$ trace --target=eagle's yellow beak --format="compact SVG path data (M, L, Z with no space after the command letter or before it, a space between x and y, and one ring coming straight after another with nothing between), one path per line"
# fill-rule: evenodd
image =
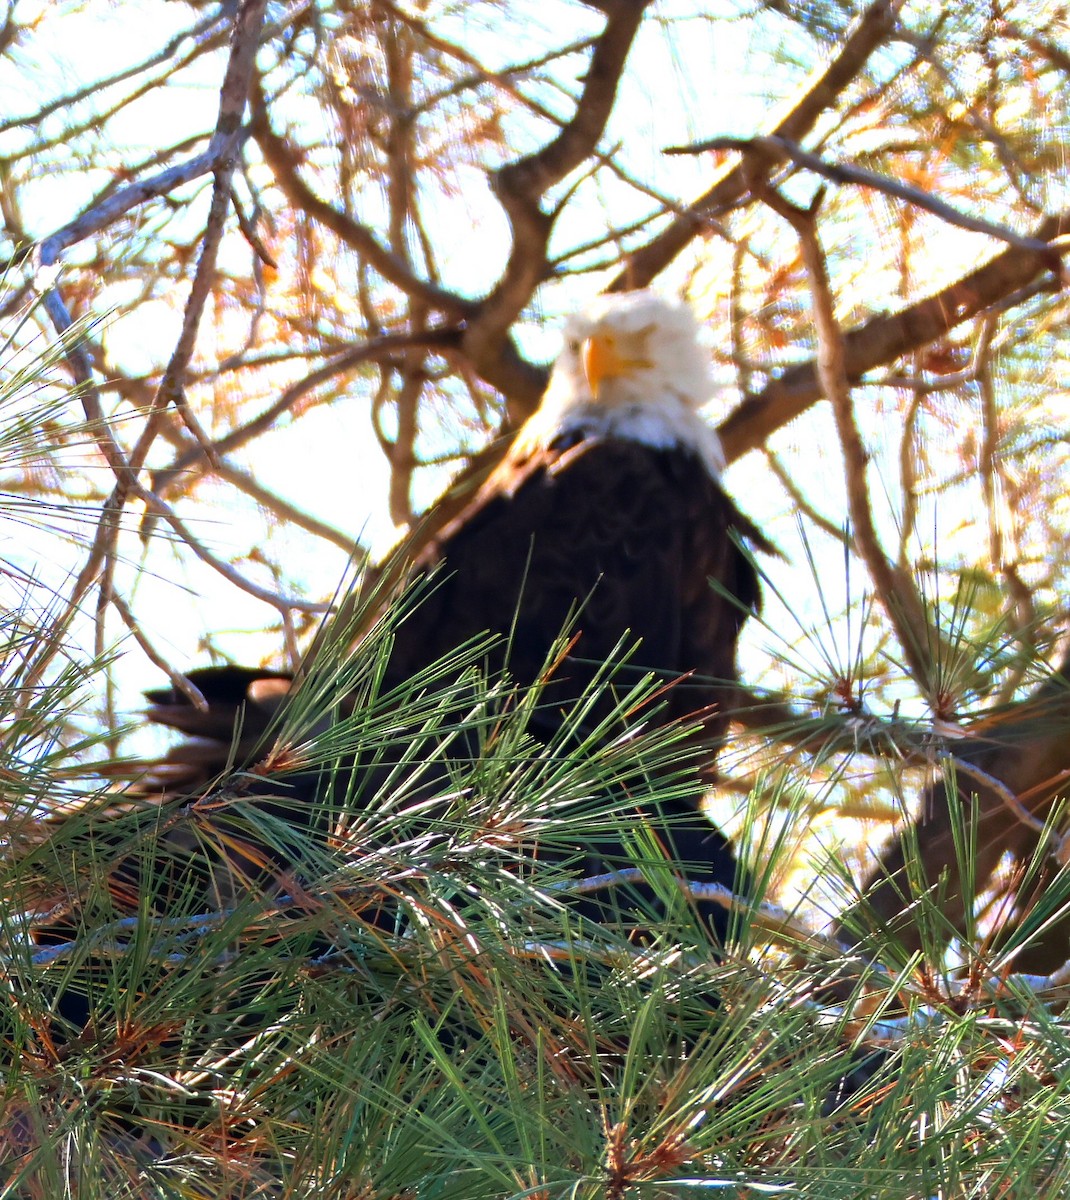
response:
M647 355L646 346L649 329L643 329L627 335L607 333L595 334L583 341L580 351L580 361L591 393L597 400L603 380L627 376L642 368L650 368L653 364Z

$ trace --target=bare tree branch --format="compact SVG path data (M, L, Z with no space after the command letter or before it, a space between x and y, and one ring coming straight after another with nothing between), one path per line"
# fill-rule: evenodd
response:
M845 363L843 339L836 317L825 262L816 227L816 206L806 211L788 203L774 191L762 189L762 199L789 222L798 235L811 290L814 323L818 340L817 372L823 392L832 406L844 461L848 506L856 548L866 565L900 643L913 678L937 711L938 677L935 668L941 660L939 632L933 629L912 576L884 554L873 521L866 479L868 456L856 425Z
M186 425L210 455L208 440L184 403L184 378L193 354L202 311L212 288L218 251L230 205L231 185L241 139L242 119L246 106L267 0L242 0L236 17L227 69L221 88L217 123L208 151L213 160L214 182L213 197L196 271L184 314L181 333L159 386L158 407L174 405L181 411ZM133 468L139 471L144 459L139 446L132 457ZM145 453L154 415L150 413L145 439Z
M546 249L556 213L544 213L541 202L547 191L582 163L596 148L610 114L624 66L649 0L623 0L608 7L606 27L595 42L580 98L571 121L552 140L535 153L497 170L491 184L511 224L512 249L501 279L469 323L463 346L479 373L489 379L485 364L498 358L507 331L527 303L547 272Z
M850 382L858 382L867 371L939 338L1020 289L1028 289L1038 275L1050 272L1050 253L1008 249L940 291L888 316L878 316L844 335L844 368ZM812 361L792 368L755 395L748 397L718 426L728 462L759 446L776 430L799 416L822 395L816 367ZM1049 217L1033 232L1033 239L1047 243L1070 232L1070 212Z
M419 349L435 353L449 353L459 350L461 330L446 327L425 329L408 333L387 334L360 344L335 356L300 380L286 388L268 408L238 428L219 438L213 444L214 453L220 458L247 444L273 427L279 419L310 393L336 377L366 363L389 360L392 356ZM167 477L206 462L204 450L199 445L185 447L170 465L160 470L154 478L162 483Z
M1070 249L1018 233L1004 226L964 212L926 191L849 163L829 163L817 155L806 151L795 142L782 136L771 135L746 138L721 136L688 146L666 148L665 153L670 155L693 154L704 151L730 149L779 161L788 160L834 182L859 185L901 199L937 216L949 224L1002 241L1018 248L1050 256L1050 268L1058 274L1061 269L1061 254Z
M863 69L870 56L885 42L894 28L903 0L876 0L857 20L836 57L771 130L771 135L797 140L805 135ZM705 220L735 205L748 191L756 176L737 165L723 171L709 189L689 204L687 215L678 217L644 246L629 254L626 268L617 275L606 290L617 291L647 286L703 230Z
M305 212L329 229L344 243L366 259L377 272L409 296L420 299L430 308L456 318L463 318L477 309L475 303L421 278L394 252L382 244L369 227L355 220L317 195L301 176L299 169L300 155L271 127L266 98L258 80L252 91L250 133L258 144L280 187L294 207Z
M143 500L151 511L160 514L199 557L243 590L281 609L294 607L319 612L327 607L281 596L254 584L206 549L161 498L140 484L138 477L158 428L160 408L179 396L182 378L192 354L200 315L210 289L216 253L230 193L230 181L241 136L241 122L267 0L242 0L235 20L227 71L221 89L217 126L208 150L183 166L121 190L40 245L38 277L51 275L64 248L102 229L132 207L212 168L216 173L216 187L208 231L185 316L182 334L139 440L129 456L123 452L103 414L88 357L80 343L68 339L67 356L81 389L86 417L103 454L116 477L116 485L102 512L94 542L56 627L64 630L100 571L100 616L112 599L111 575L120 514L131 495ZM47 289L42 301L61 337L72 331L73 323L57 290ZM37 679L47 664L43 658L29 673ZM98 620L98 645L103 640L102 623Z
M197 710L205 712L209 710L208 702L198 688L184 675L169 664L166 660L155 648L145 633L133 612L122 597L113 588L108 600L150 661L167 675L174 687L185 696Z

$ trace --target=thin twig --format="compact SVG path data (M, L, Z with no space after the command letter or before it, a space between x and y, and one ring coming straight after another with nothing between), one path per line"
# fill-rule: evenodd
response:
M904 0L875 0L856 21L838 54L805 89L786 115L770 131L772 135L795 139L803 137L864 68L871 55L885 42L893 30ZM746 194L755 178L753 163L747 171L738 164L724 170L704 193L688 205L686 215L679 216L645 245L630 254L626 271L619 273L606 290L615 291L647 286L702 231L704 219L736 204Z
M242 118L245 111L267 0L243 0L236 16L230 55L221 89L217 122L209 148L213 161L214 182L212 200L195 273L183 315L183 323L177 343L160 382L156 400L150 412L142 441L147 443L154 424L155 409L174 405L182 416L184 423L212 461L213 452L208 438L185 402L184 377L193 355L202 312L213 287L218 251L230 206L231 185L242 137ZM133 467L139 471L142 464L134 455Z
M263 588L247 579L230 564L213 555L168 505L152 492L138 484L133 494L147 504L164 519L184 543L204 562L241 590L280 610L290 609L311 613L327 612L331 607L330 603L308 601L292 596L288 596Z
M974 764L954 756L948 756L947 765L953 767L955 772L964 774L983 784L994 792L1020 823L1039 833L1044 833L1047 828L1046 823L1028 810L1017 795L1003 782ZM1062 841L1053 833L1057 841L1056 853L1059 854Z
M815 525L840 544L846 540L844 527L837 525L819 511L797 485L778 455L766 446L764 455L771 470L788 495L796 512L804 515Z
M274 402L254 418L214 442L214 449L218 458L230 453L272 428L277 421L307 395L332 379L366 363L378 361L418 348L438 355L459 349L462 333L458 328L440 327L401 333L387 334L361 343L337 355L284 390ZM185 470L205 458L199 446L186 448L172 463L158 473L163 476Z
M906 201L933 214L948 223L967 230L983 234L1021 249L1051 256L1053 269L1061 270L1061 254L1070 250L1070 246L1059 247L1031 236L1019 234L1005 226L962 212L929 192L848 163L831 163L805 150L789 138L777 135L746 138L723 136L690 145L666 148L664 152L669 155L685 155L714 150L732 150L759 155L762 159L789 160L834 182L870 188Z
M122 597L113 589L110 595L110 604L117 612L148 659L163 672L167 675L171 682L191 703L199 712L209 712L209 704L201 691L182 673L170 665L154 647L142 629L134 614Z
M1005 564L1005 548L998 508L997 480L999 475L998 452L1000 438L999 415L992 372L991 349L997 326L997 319L990 314L982 323L980 336L975 354L976 377L980 393L982 435L978 464L989 527L989 555L994 566L1000 570Z
M856 424L845 360L842 332L836 319L827 270L816 227L816 207L806 211L791 204L772 189L762 189L762 198L796 230L811 288L814 322L818 343L817 369L824 392L831 405L842 450L850 519L856 548L868 569L900 643L910 672L925 695L930 695L936 685L932 663L943 661L934 651L939 647L937 631L933 629L912 576L889 559L881 546L873 520L866 477L868 457Z
M271 127L266 98L258 81L252 91L250 129L282 192L296 210L305 212L334 233L340 240L368 261L380 275L408 295L423 299L431 309L444 312L453 318L462 318L477 306L454 293L421 279L394 253L380 242L370 227L356 220L316 194L299 172L300 154Z

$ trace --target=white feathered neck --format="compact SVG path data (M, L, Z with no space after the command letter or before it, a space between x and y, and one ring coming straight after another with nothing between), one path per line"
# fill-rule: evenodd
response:
M725 465L720 438L699 412L714 392L707 353L699 340L699 325L688 306L644 290L600 296L567 320L563 332L564 345L539 408L519 432L513 451L520 454L549 445L563 436L616 437L638 441L661 450L676 447L694 452L714 478L718 478ZM604 336L643 346L642 363L622 374L603 380L596 397L589 386L582 359L583 346L589 339Z

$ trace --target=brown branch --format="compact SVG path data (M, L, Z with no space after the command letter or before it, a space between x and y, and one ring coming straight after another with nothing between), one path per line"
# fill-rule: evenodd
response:
M102 203L86 211L73 221L42 241L38 249L39 262L46 268L58 262L64 250L70 246L108 228L124 214L152 199L169 194L175 189L212 170L215 164L214 153L209 149L183 163L167 169L155 175L122 188L109 195Z
M418 298L430 308L460 319L475 311L477 304L417 276L401 257L380 243L369 227L355 220L317 195L301 176L299 169L300 153L272 129L263 90L258 81L254 84L251 103L250 133L256 141L282 192L294 208L303 211L327 228L365 260L384 278L412 298Z
M181 393L180 382L192 354L199 317L211 285L217 246L230 192L230 180L242 134L241 121L267 0L243 0L235 19L227 70L221 89L217 127L207 150L184 164L116 192L44 241L39 250L38 281L47 285L42 301L58 333L69 341L64 350L80 390L85 416L101 451L117 481L102 509L93 544L56 626L63 631L95 579L100 579L99 617L113 598L111 575L121 512L132 495L142 500L151 511L162 516L199 557L245 591L280 608L298 607L317 612L324 607L273 594L244 579L237 571L211 554L158 496L140 484L139 475L156 434L163 406ZM127 457L105 418L93 380L92 367L81 336L69 337L74 325L58 290L48 287L63 249L105 228L125 212L152 197L160 195L210 169L216 172L216 185L210 222L178 345L136 445ZM46 664L43 659L30 668L30 677L35 679ZM101 636L101 622L98 618L98 642Z
M1070 727L1070 657L1025 700L984 714L954 746L954 767L972 776L977 786L968 788L952 781L950 771L927 787L922 799L917 838L923 879L932 883L946 875L940 902L950 929L961 929L975 896L964 894L957 863L958 836L951 819L948 796L956 792L967 806L963 815L974 829L970 843L975 855L970 871L979 889L984 889L1009 852L1021 865L1036 852L1037 835L1006 802L1008 794L1015 796L1028 813L1043 815L1054 799L1065 791L1068 779L1067 732ZM856 912L842 917L841 929L876 918L892 926L908 951L922 948L918 931L903 909L910 902L905 865L908 855L905 839L900 837L880 854L878 879L867 891ZM1067 921L1065 917L1017 957L1021 968L1047 972L1066 961ZM1046 877L1042 872L1036 886L1043 889Z
M413 207L414 185L412 168L415 152L413 141L415 127L408 115L412 105L413 47L409 30L403 25L392 24L385 29L382 43L386 64L390 118L387 125L383 149L385 157L385 185L388 207L388 243L392 252L400 258L411 271L412 265L406 233L407 222Z
M844 366L849 382L858 382L866 372L945 335L950 330L1023 289L1025 295L1036 294L1031 285L1038 276L1050 270L1050 254L1009 248L947 287L891 315L877 317L844 335ZM746 398L718 428L728 463L763 444L771 434L806 411L822 394L814 362L794 366L757 394ZM1031 236L1045 243L1070 232L1070 212L1045 218Z
M351 535L330 525L299 509L265 486L254 476L226 462L221 462L216 469L219 478L251 498L263 509L282 521L288 522L336 546L348 556L356 560L367 554ZM286 610L282 610L284 620L287 615Z
M509 164L497 172L495 182L497 188L511 196L520 196L529 199L542 196L594 152L612 110L627 57L650 0L622 0L611 7L602 34L596 39L574 116L555 138L533 154Z
M836 319L830 284L816 225L816 207L802 211L771 190L762 194L763 199L796 230L811 289L814 322L818 343L817 371L823 392L831 404L843 455L849 512L856 549L864 561L898 639L911 674L923 693L932 699L938 685L934 670L934 653L939 647L938 632L933 628L912 576L885 555L874 525L866 478L868 455L856 425L845 358L842 332Z
M988 236L1016 247L1051 256L1051 268L1058 273L1061 268L1060 250L1050 243L1017 233L1005 226L963 212L931 193L849 163L831 163L805 150L792 140L778 135L741 138L728 136L718 137L684 147L670 147L663 152L670 155L692 154L715 149L730 149L749 154L761 164L768 158L778 161L788 160L836 183L853 184L875 190L905 201L934 215L952 225Z
M483 380L494 388L504 397L506 404L506 418L503 425L503 432L517 428L537 409L549 379L549 370L544 366L532 363L523 356L510 336L505 336L496 347L483 347L481 361L470 360L472 367Z
M1070 55L1064 50L1049 39L1022 28L1017 22L1011 23L1007 23L1038 58L1044 58L1054 67L1064 74L1070 75Z
M276 421L304 397L333 378L366 363L388 359L394 355L417 349L443 354L458 350L462 336L460 330L453 328L432 328L407 333L389 334L364 342L341 353L284 390L276 400L257 416L214 442L212 447L220 458L244 445L273 427ZM205 462L205 454L201 446L188 446L167 466L156 474L162 478Z
M420 232L413 165L417 154L415 142L416 125L409 115L412 107L415 42L412 30L403 22L388 25L384 48L392 118L388 123L384 144L387 167L387 185L389 243L393 251L412 269L408 232L410 223ZM427 379L420 354L409 352L400 368L401 382L395 393L396 435L389 454L388 512L395 525L408 525L413 518L411 491L414 471L417 463L416 442L418 436L420 402ZM408 297L406 323L411 330L422 330L427 326L428 308L418 298ZM424 266L429 277L435 278L435 262L429 239L423 238Z
M232 187L230 201L241 233L255 254L254 267L259 263L277 270L278 264L267 249L253 222L245 212L239 196ZM262 303L257 312L258 317L262 314L263 308Z
M1044 833L1046 828L1044 821L1030 812L1015 793L1002 781L973 763L964 759L950 758L945 766L945 771L950 767L983 785L997 796L1018 822L1038 834Z
M883 44L893 29L904 0L877 0L860 17L848 34L838 55L806 90L789 111L770 131L771 135L798 140L811 130L821 115L862 70L872 53ZM618 291L647 286L703 230L706 219L736 204L748 191L755 178L754 169L736 165L724 170L709 189L689 205L687 214L678 217L647 244L631 253L625 270L618 274L607 290ZM774 164L771 160L762 177Z
M212 201L192 286L184 312L182 328L171 358L164 372L153 408L157 410L174 404L191 432L211 455L207 438L185 403L184 378L193 354L202 313L215 281L215 266L230 204L231 184L242 136L242 119L245 111L267 0L242 0L235 21L226 73L221 88L216 126L208 151L213 156L214 184ZM154 410L150 412L145 432L132 457L133 470L140 470L154 434Z
M329 604L302 600L297 597L286 596L261 587L247 579L231 565L218 558L193 534L191 530L166 503L147 489L136 483L133 494L167 522L178 537L204 562L241 590L259 600L280 610L293 609L299 611L313 613L325 612L330 608Z
M899 523L899 545L895 560L901 570L906 570L913 535L916 530L919 504L917 483L918 469L916 447L916 440L919 436L918 424L924 393L915 391L910 393L903 421L903 429L899 447L900 490L903 498Z
M981 403L982 438L978 456L978 466L988 523L990 559L1007 584L1011 599L1005 610L1013 619L1011 632L1019 646L1019 667L1000 689L1004 698L1009 699L1019 687L1026 663L1035 660L1037 653L1033 625L1035 620L1031 591L1025 587L1017 573L1017 530L1013 531L1014 548L1009 557L1001 511L1008 507L1000 502L1000 482L1006 478L999 462L1000 425L993 368L993 345L998 323L997 317L990 312L984 320L974 356L974 367Z
M787 494L795 511L800 514L838 543L845 544L848 540L847 531L843 525L838 525L822 514L795 483L790 473L777 454L765 447L764 454L768 466Z
M484 368L498 358L507 332L547 273L547 247L556 213L544 213L541 202L547 191L585 161L596 149L612 109L625 62L650 0L623 0L603 7L609 9L603 32L595 41L584 83L573 117L550 142L534 153L501 167L492 177L492 188L510 222L513 243L501 278L469 324L463 345L476 369L491 382L495 382Z
M414 514L411 505L411 484L416 461L415 445L418 432L419 403L426 381L425 375L418 369L406 370L395 393L394 400L397 417L397 433L388 456L391 470L388 492L388 507L390 516L395 525L406 526L413 520Z
M189 431L211 460L213 456L210 439L186 401L184 381L194 350L202 312L215 284L215 266L229 208L233 159L227 154L216 168L212 199L196 270L184 310L182 327L170 359L165 369L144 429L131 455L131 468L139 472L146 459L151 445L158 433L159 415L167 408L174 407Z

